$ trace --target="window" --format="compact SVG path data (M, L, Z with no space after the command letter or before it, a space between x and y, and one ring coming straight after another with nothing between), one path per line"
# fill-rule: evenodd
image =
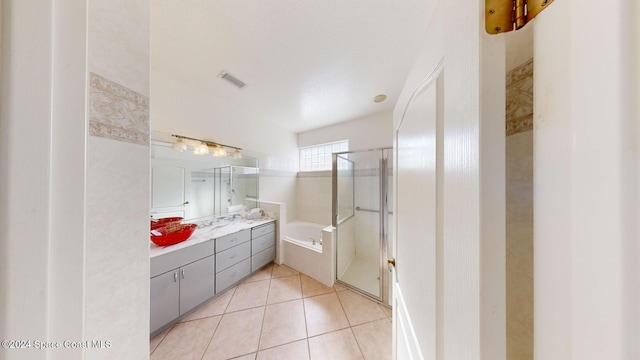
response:
M317 145L309 147L300 148L300 171L316 171L331 170L332 166L332 153L337 152L348 151L348 141L337 142Z

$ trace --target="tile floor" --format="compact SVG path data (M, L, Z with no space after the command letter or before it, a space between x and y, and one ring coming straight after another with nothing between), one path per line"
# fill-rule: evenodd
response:
M385 360L391 358L391 311L384 307L338 284L330 288L288 267L272 264L202 307L180 322L152 339L150 343L151 359L204 359L257 359L261 360L274 359L286 360L323 359L376 359Z

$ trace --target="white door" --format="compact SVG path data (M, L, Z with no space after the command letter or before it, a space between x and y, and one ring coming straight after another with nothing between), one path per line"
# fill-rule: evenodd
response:
M396 322L396 359L436 359L437 303L437 273L438 255L437 238L438 220L441 216L437 204L437 172L438 144L442 139L437 136L438 112L438 90L442 91L442 86L438 87L438 77L442 74L440 65L416 92L396 130L396 204L397 214L395 238L396 270L394 278L394 318Z
M177 216L186 218L190 217L189 210L189 201L186 196L190 193L190 174L188 170L182 166L172 164L154 163L151 170L151 215L155 218L173 217Z
M484 12L484 1L436 1L424 39L423 47L407 79L394 111L394 134L395 162L394 175L395 223L393 235L395 268L393 272L394 307L394 359L506 359L505 305L504 188L505 88L504 37L486 35L481 19Z

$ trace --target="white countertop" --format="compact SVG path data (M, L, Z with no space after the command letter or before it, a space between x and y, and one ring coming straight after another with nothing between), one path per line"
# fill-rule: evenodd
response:
M275 221L275 219L264 218L260 220L246 220L240 219L232 221L211 221L195 222L199 225L189 239L177 244L164 247L150 242L150 257L152 258L207 241L244 230L248 229Z

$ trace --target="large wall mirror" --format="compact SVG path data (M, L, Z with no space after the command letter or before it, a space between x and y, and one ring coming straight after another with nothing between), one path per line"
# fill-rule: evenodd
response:
M214 216L221 216L241 210L245 207L249 209L259 206L258 167L258 159L244 156L240 159L235 159L231 156L221 157L214 157L210 155L197 155L190 151L178 152L172 148L172 144L158 141L151 141L151 194L150 215L154 218L161 218L178 216L189 220Z

